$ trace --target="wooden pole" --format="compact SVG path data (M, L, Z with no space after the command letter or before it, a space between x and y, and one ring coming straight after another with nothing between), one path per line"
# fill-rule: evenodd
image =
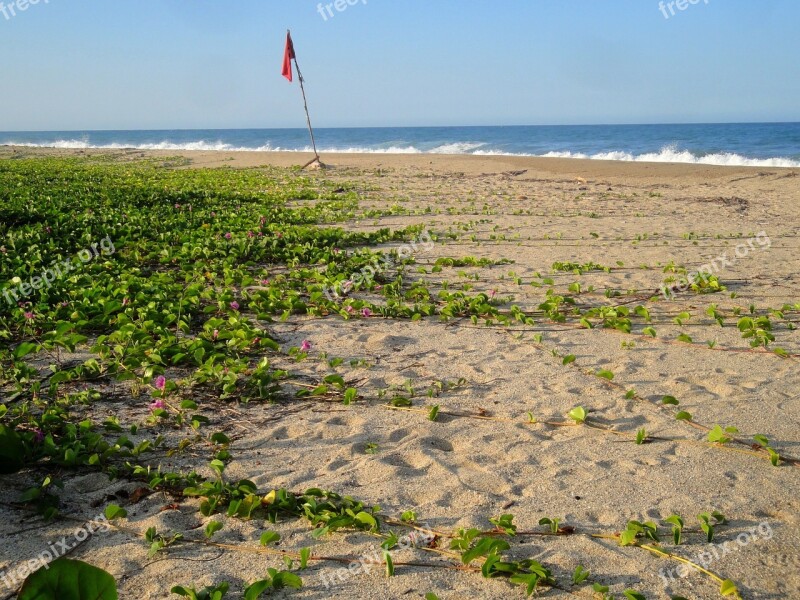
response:
M295 51L293 58L298 75L299 80L304 102L304 107L307 118L307 122L313 149L315 157L303 167L304 169L315 162L319 162L321 163L319 155L317 151L314 134L311 122L304 85L304 79L298 64Z

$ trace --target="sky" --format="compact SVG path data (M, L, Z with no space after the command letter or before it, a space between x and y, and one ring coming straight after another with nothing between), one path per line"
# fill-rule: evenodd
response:
M53 130L271 128L305 126L300 88L280 77L286 30L291 28L315 126L332 127L800 121L800 1L789 0L680 0L662 11L657 0L349 0L340 0L339 8L310 0L43 0L21 11L14 2L0 0L0 98L0 131Z

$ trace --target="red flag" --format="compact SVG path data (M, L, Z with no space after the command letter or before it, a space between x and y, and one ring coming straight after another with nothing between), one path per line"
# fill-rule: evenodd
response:
M295 54L293 44L290 33L287 31L287 38L282 70L282 74L289 82L293 81L292 65L291 63L292 59L295 59Z

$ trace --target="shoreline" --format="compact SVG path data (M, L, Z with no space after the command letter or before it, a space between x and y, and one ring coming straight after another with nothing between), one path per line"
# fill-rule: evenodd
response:
M466 175L497 174L486 169L501 169L501 172L525 169L558 175L649 178L658 177L677 177L722 178L737 174L751 175L758 172L777 171L788 176L800 175L800 167L777 167L697 164L693 163L631 161L503 155L370 153L333 153L319 155L328 168L412 168L446 172L462 172ZM0 145L0 159L19 154L34 156L113 156L133 158L153 157L157 158L180 157L192 160L192 166L209 168L222 167L249 168L267 166L288 168L301 166L314 156L310 153L277 151L175 150L105 149L101 148L77 149Z

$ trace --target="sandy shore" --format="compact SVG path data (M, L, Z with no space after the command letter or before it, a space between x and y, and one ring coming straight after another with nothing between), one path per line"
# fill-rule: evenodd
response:
M708 569L736 582L744 599L800 598L800 469L786 462L777 468L745 448L705 444L707 432L679 421L660 399L672 395L700 424L739 428L738 439L764 434L778 453L800 458L800 337L794 329L800 322L800 170L504 157L409 155L325 155L329 168L306 175L354 186L364 209L398 209L348 222L351 229L399 228L421 223L439 239L432 247L418 246L409 279L421 278L432 290L484 292L504 306L539 312L551 277L559 295L579 293L582 303L648 308L657 338L635 325L631 334L536 316L532 325L488 327L468 320L294 319L274 326L287 348L309 339L316 353L364 362L347 372L368 400L355 406L302 410L275 420L281 407L236 407L239 434L229 476L254 480L261 488L328 488L378 504L388 516L412 509L426 526L442 532L471 527L490 529L488 518L511 512L521 531L543 531L538 519L556 516L578 533L562 537L520 536L511 545L515 558L534 558L550 567L565 589L552 589L547 596L567 599L572 570L580 563L617 594L634 587L650 598L718 598L719 585L699 572L664 580L682 564L590 534L615 534L630 520L657 521L680 512L688 529L698 530L697 514L721 510L731 522L717 529L716 552L694 532L674 553L693 560L711 551ZM152 561L143 542L114 532L95 536L72 555L104 567L119 579L123 598L167 598L174 584L254 581L279 560L189 547ZM430 591L442 599L524 598L522 589L472 573L402 566L390 580L376 567L330 583L337 567L320 563L304 574L305 587L284 597L361 599L422 598ZM120 159L186 157L188 168L292 167L307 157L292 153L77 151L0 148L0 159L47 155L92 156L112 154ZM270 526L284 536L280 547L289 551L313 544L314 554L353 556L374 552L380 541L365 535L342 534L312 542L305 524L291 522ZM170 499L157 494L128 507L131 526L191 531L205 524L191 502L181 510L164 510ZM0 570L72 530L64 525L20 533L20 515L0 509L4 550ZM674 300L655 300L671 263L691 271L712 263L727 292L712 294L678 293ZM712 306L728 315L789 307L772 318L774 342L788 357L750 347L730 315L722 328L707 312ZM66 481L70 509L89 518L123 487L90 474ZM256 541L266 525L228 520L216 540L233 544ZM388 410L385 402L410 385L418 412ZM597 427L551 426L580 404ZM488 259L490 265L435 268L437 258ZM556 262L608 267L579 274L551 269ZM395 562L441 559L408 549L396 552ZM322 362L293 366L315 376L327 374ZM639 446L633 441L641 428L658 440ZM436 403L443 412L434 423L426 413ZM613 372L613 381L592 375L601 371ZM573 593L591 599L588 589Z

